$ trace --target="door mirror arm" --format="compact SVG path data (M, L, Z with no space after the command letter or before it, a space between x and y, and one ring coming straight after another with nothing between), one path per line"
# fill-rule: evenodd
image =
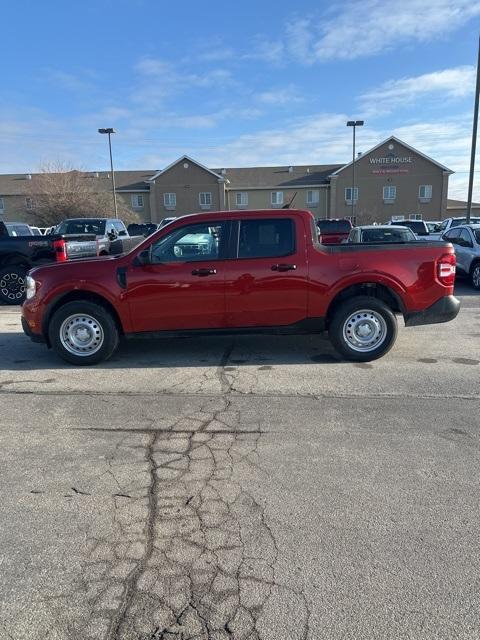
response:
M144 266L152 264L151 253L151 248L144 250L137 254L134 259L133 262L134 266Z

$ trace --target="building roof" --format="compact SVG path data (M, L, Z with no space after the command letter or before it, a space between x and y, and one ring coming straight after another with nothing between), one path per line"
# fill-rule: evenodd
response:
M156 171L150 179L152 181L161 175L167 172L168 170L177 165L177 164L186 160L196 165L207 172L213 175L221 182L225 181L225 176L218 173L214 170L210 169L189 156L185 154L179 158L163 169Z
M0 196L15 195L28 195L35 191L35 184L42 174L23 174L6 174L0 175ZM115 171L116 187L117 191L122 191L149 190L149 184L144 183L156 172L153 170L137 171ZM97 191L110 191L112 187L111 176L110 172L78 172L82 180L91 181ZM31 179L28 179L27 175L31 175Z
M343 165L335 164L323 165L281 166L241 168L233 168L213 169L214 172L223 176L229 181L228 188L234 189L273 188L293 188L303 186L314 186L328 184L328 176Z
M394 136L389 137L362 154L362 156L356 159L356 162L362 160L364 156L366 156L385 144L389 142L393 141L403 146L419 156L422 157L450 174L455 172L451 170L445 166L426 155L399 139ZM336 175L345 169L352 165L353 161L351 161L347 164L343 165L331 175Z

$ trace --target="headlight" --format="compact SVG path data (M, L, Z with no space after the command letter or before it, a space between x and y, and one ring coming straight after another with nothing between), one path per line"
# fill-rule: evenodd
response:
M36 292L36 282L32 277L28 276L26 278L26 296L27 300L31 299L35 296Z

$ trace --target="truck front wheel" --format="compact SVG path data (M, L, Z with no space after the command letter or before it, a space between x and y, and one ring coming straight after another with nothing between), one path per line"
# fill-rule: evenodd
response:
M54 314L49 325L49 337L52 347L61 358L72 364L82 366L96 364L111 357L118 345L119 339L119 332L115 321L111 314L101 305L88 301L77 300L62 305Z
M334 313L329 328L329 336L336 350L348 360L365 362L377 359L385 355L392 347L397 337L397 320L391 309L382 301L376 298L367 296L358 296L342 303Z

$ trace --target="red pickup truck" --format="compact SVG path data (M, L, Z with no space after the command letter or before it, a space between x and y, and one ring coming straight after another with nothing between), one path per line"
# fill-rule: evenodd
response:
M397 332L396 314L401 314L407 326L450 321L457 316L460 304L453 295L455 256L452 244L441 242L323 245L319 243L315 220L309 211L291 210L283 212L269 210L204 213L182 217L149 237L126 255L82 260L35 268L27 278L27 299L22 308L22 322L25 333L35 341L44 342L68 362L78 365L94 364L111 357L121 338L149 335L170 337L201 334L270 333L318 333L327 330L336 349L348 360L369 361L384 355L393 345Z

